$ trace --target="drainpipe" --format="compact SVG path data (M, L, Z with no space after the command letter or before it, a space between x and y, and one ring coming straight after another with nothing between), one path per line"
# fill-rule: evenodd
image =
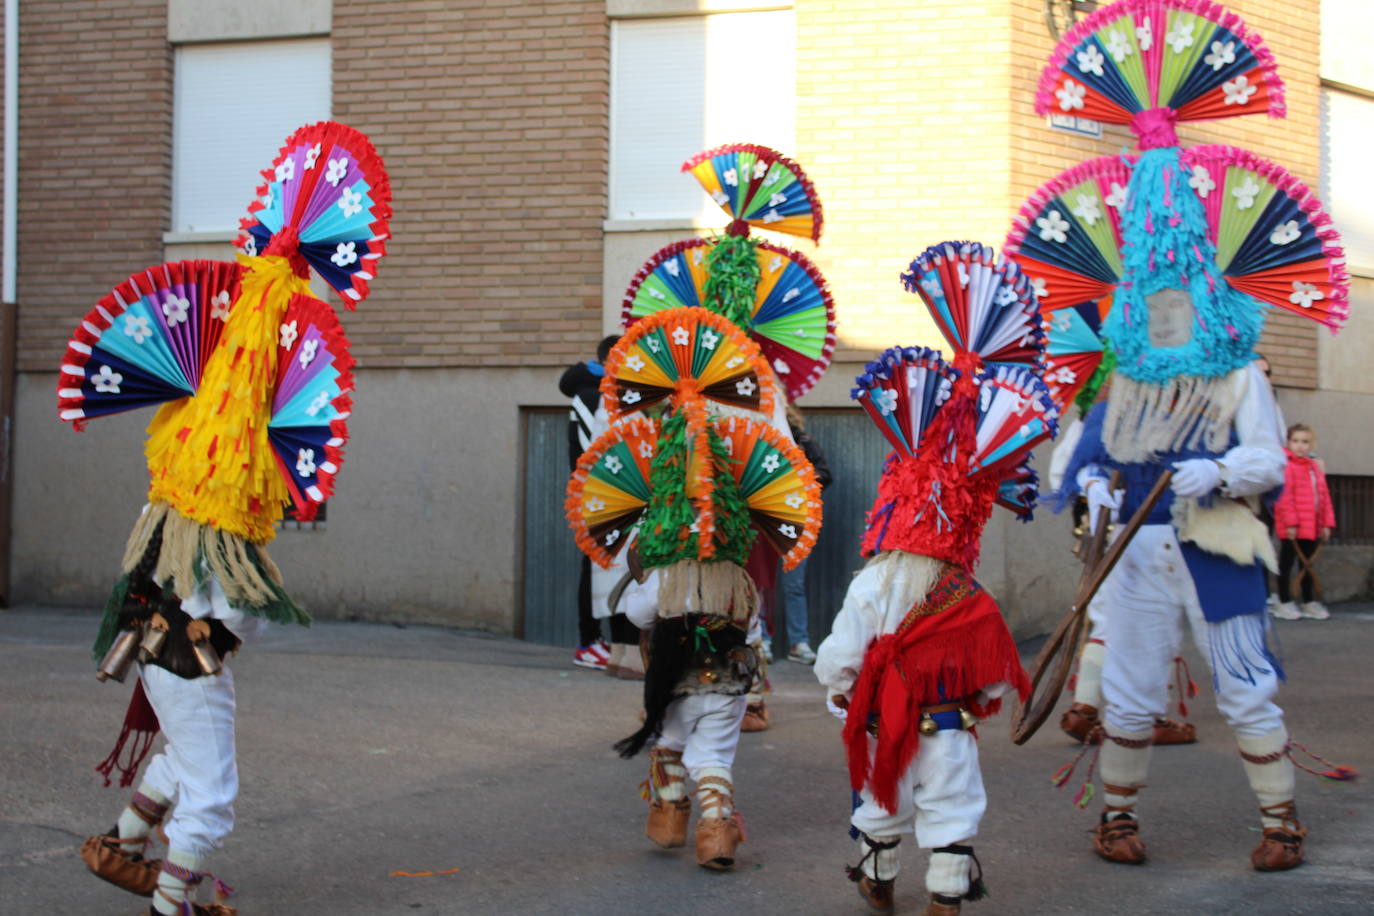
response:
M4 0L4 88L3 211L3 253L0 257L0 607L10 607L12 528L12 486L13 423L17 346L17 306L16 289L18 236L17 231L19 103L19 0Z

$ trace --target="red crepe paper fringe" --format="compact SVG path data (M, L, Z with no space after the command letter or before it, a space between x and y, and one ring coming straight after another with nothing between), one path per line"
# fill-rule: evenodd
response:
M812 241L818 243L823 227L823 210L820 200L810 179L798 164L775 150L761 145L734 143L720 146L697 154L687 160L681 167L680 171L688 172L701 163L722 154L734 152L748 152L770 165L780 163L789 169L796 177L812 207Z

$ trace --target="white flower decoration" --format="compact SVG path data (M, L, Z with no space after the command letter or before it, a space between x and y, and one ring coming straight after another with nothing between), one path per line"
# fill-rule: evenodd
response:
M738 394L743 397L750 397L757 389L757 385L751 377L747 376L738 380L735 386Z
M281 324L279 329L280 339L280 346L285 349L289 349L294 343L298 336L298 323L295 319L290 322Z
M672 277L677 278L680 274L680 266L676 258L674 258L664 262L665 271Z
M699 518L694 518L693 522L688 526L688 531L692 533L700 533L700 522Z
M1182 54L1185 49L1192 46L1194 42L1193 30L1195 25L1191 22L1177 21L1165 37L1165 42L1171 46L1175 54Z
M1152 48L1153 42L1153 36L1151 23L1148 17L1142 18L1142 24L1135 29L1138 44L1141 51L1148 51Z
M313 417L318 415L323 409L329 405L331 399L327 390L321 390L312 401L305 411L307 415Z
M172 294L162 303L162 310L169 328L174 327L179 324L187 321L190 304L189 299Z
M1289 295L1289 301L1305 309L1311 309L1314 302L1325 298L1323 292L1314 285L1299 281L1292 281L1293 292Z
M1048 288L1044 277L1036 277L1031 279L1031 285L1036 295L1037 299L1043 299L1048 293Z
M689 331L685 327L679 326L674 328L672 335L674 344L680 346L687 346L690 342L691 336Z
M1228 105L1232 104L1245 105L1257 91L1258 87L1250 84L1245 75L1241 75L1223 83L1224 100L1223 104Z
M1127 199L1127 188L1117 182L1112 182L1110 192L1105 199L1106 204L1120 210L1125 206Z
M1212 41L1210 53L1204 56L1203 62L1211 67L1216 72L1236 60L1234 40L1223 43L1219 41Z
M1037 218L1036 222L1040 229L1039 236L1042 240L1051 241L1062 244L1066 242L1067 238L1066 230L1071 226L1057 210L1051 210L1046 217Z
M777 357L772 364L775 371L780 375L785 375L790 374L791 370L790 366L781 357Z
M643 370L646 364L644 360L639 354L635 353L625 360L625 365L633 371L637 372Z
M1063 86L1055 93L1062 111L1066 112L1076 109L1081 109L1085 107L1084 99L1086 95L1086 87L1069 79L1065 79Z
M1053 372L1046 376L1047 381L1060 384L1072 384L1077 378L1076 374L1069 366L1061 366Z
M1067 332L1071 330L1073 326L1072 318L1068 310L1058 310L1051 314L1054 316L1049 323L1056 329L1062 332Z
M646 337L644 341L645 346L654 354L659 354L661 347L659 340L653 337Z
M1189 186L1196 191L1199 196L1204 199L1216 188L1216 184L1208 169L1202 165L1194 165L1188 181Z
M296 464L296 469L299 476L303 478L308 478L316 472L317 468L314 460L315 454L314 449L304 448L298 449L298 458Z
M789 539L795 539L797 536L797 529L791 524L783 523L779 525L778 530L783 536Z
M120 388L123 378L122 374L113 371L111 367L103 364L98 372L90 378L96 392L103 393L120 393Z
M781 464L781 459L777 453L771 453L762 461L762 467L771 474L776 472L779 468Z
M223 290L214 295L211 300L211 311L210 315L211 319L217 319L226 322L230 312L230 305L231 301L229 291Z
M340 181L346 176L348 169L349 161L347 157L341 157L337 159L329 159L325 180L333 187L337 187Z
M1078 68L1082 73L1091 73L1099 77L1103 76L1103 65L1105 59L1095 44L1089 44L1085 49L1077 52L1076 56Z
M921 286L931 298L942 295L942 285L938 275L933 272L920 281Z
M285 182L293 179L295 166L294 160L289 157L275 167L275 177L277 182Z
M1236 206L1238 210L1248 209L1254 205L1256 196L1262 190L1251 175L1246 175L1244 183L1231 191L1236 200Z
M342 211L346 218L350 218L362 210L362 194L346 187L342 192L338 201L337 205Z
M714 350L717 345L720 341L721 335L709 329L705 329L701 336L701 344L705 349Z
M304 163L304 170L313 170L321 152L321 144L317 142L307 152Z
M608 470L614 474L618 474L624 467L623 463L619 457L614 454L609 454L605 460L605 464Z
M250 234L246 238L244 242L243 248L246 254L250 257L257 257L257 249L255 237Z
M654 445L652 442L645 440L640 443L638 449L640 457L648 459L652 458L654 454Z
M1135 51L1127 34L1117 30L1113 30L1108 34L1107 49L1116 63L1121 63Z
M792 492L783 500L787 505L794 509L799 509L804 505L805 501L804 497L800 493Z
M711 193L712 200L718 205L722 207L726 207L730 204L730 199L722 190L716 190Z
M599 512L605 508L605 501L598 497L592 497L584 504L587 511L592 513Z
M1275 229L1270 238L1271 243L1277 245L1285 245L1294 241L1300 237L1301 233L1297 220L1290 220Z
M782 221L783 217L775 208L773 208L764 213L760 220L764 223L768 224Z
M875 401L875 406L877 406L881 414L885 416L892 413L895 409L898 398L897 391L890 389L886 389L881 391Z
M620 398L621 402L625 404L633 404L638 402L643 398L640 392L633 390L628 390Z
M768 163L762 160L756 160L753 167L753 177L756 179L761 179L766 175L768 168Z
M793 287L784 294L782 298L782 303L787 303L800 296L801 292L797 287Z
M605 543L608 548L617 541L620 540L620 528L613 528L606 533Z
M356 242L350 241L348 242L342 242L337 245L336 250L331 256L330 260L338 267L343 268L357 262Z
M1010 286L1002 286L996 292L994 298L997 304L1004 307L1012 304L1018 299L1018 295L1015 289Z
M787 202L787 195L781 192L776 192L769 198L769 206L772 208L776 208Z
M967 288L969 284L969 276L966 265L962 262L956 262L956 268L957 274L961 288Z
M1072 212L1091 228L1097 221L1103 217L1096 197L1084 194L1078 196L1077 202Z
M776 254L769 263L768 268L769 273L775 273L783 267L783 258Z
M728 185L734 187L738 187L738 173L736 169L731 168L726 170L723 174L724 181Z
M742 365L745 361L744 356L736 355L725 363L725 368L732 369Z
M647 291L650 296L660 301L666 301L666 297L660 290L653 288L648 288Z
M307 368L312 361L316 358L319 346L319 339L312 339L304 342L298 354L298 358L300 365L303 370Z
M126 314L124 332L133 339L135 343L140 345L153 334L147 316Z

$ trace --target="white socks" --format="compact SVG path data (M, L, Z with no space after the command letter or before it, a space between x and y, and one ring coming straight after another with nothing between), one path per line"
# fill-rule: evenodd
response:
M1103 706L1103 696L1101 683L1102 667L1105 656L1105 645L1099 642L1087 642L1080 655L1073 697L1073 702L1089 705L1101 710Z
M189 898L194 886L187 883L186 876L202 874L204 859L179 850L169 850L164 862L163 871L159 874L157 891L153 894L152 903L154 912L168 916L176 914L181 903Z
M733 788L730 769L721 767L703 767L693 774L697 787L696 792L701 811L701 818L728 818L733 812Z
M1237 736L1238 747L1242 754L1243 765L1251 787L1262 808L1293 800L1295 791L1295 771L1292 762L1285 754L1288 738L1286 727L1281 725L1278 729L1257 737ZM1285 824L1281 818L1262 816L1264 827L1280 827ZM1258 758L1269 762L1257 762L1249 758Z
M962 897L969 892L972 856L935 851L931 853L929 865L926 876L926 884L928 892L951 897Z
M900 835L873 836L867 837L874 842L882 844L891 844L891 848L873 849L865 840L865 835L861 834L858 841L863 872L869 879L886 881L895 879L900 870L899 845Z
M1104 785L1133 789L1129 795L1118 794L1109 790L1104 791L1104 802L1108 807L1129 808L1134 806L1136 799L1135 789L1143 786L1148 772L1151 750L1152 728L1139 732L1123 732L1108 724L1106 728L1107 734L1102 743L1100 766L1101 777ZM1113 736L1138 746L1126 746L1114 741Z
M139 786L129 804L122 810L117 823L117 831L120 838L142 838L148 836L154 824L160 823L164 816L170 800L144 781Z
M675 802L685 797L687 793L685 782L686 770L681 761L681 753L656 746L651 753L651 765L650 786L651 798L668 802ZM655 766L661 767L666 780L664 785L656 785L652 772Z

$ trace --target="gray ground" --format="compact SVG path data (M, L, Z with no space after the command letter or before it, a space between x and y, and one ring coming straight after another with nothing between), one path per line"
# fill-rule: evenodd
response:
M863 908L840 867L857 859L845 832L849 796L837 732L807 668L782 661L773 668L775 727L743 737L735 777L750 836L734 874L716 874L696 867L689 851L659 852L641 836L644 806L636 791L646 765L618 760L608 746L635 728L638 685L570 667L568 651L448 629L326 622L308 630L279 629L233 662L239 689L240 823L211 867L237 888L244 916L436 913L861 913ZM1071 788L1056 792L1047 778L1073 751L1052 726L1020 749L1008 741L1005 717L985 730L981 748L991 804L977 846L994 896L964 909L967 914L1366 914L1374 911L1374 816L1366 783L1324 784L1303 776L1298 787L1303 820L1312 829L1308 864L1290 874L1256 874L1247 866L1258 823L1236 752L1205 691L1192 706L1201 744L1157 750L1142 811L1151 860L1144 868L1105 864L1091 853L1087 832L1094 815L1070 806ZM26 609L0 616L0 914L135 914L142 902L86 874L75 852L82 838L111 824L128 792L106 787L92 770L117 735L130 688L96 683L87 654L96 619L92 613ZM1374 605L1342 605L1330 621L1279 623L1291 684L1282 697L1293 735L1327 756L1374 773L1368 664L1374 633ZM918 914L924 905L921 854L908 843L897 911ZM392 871L460 871L437 877L392 877Z

